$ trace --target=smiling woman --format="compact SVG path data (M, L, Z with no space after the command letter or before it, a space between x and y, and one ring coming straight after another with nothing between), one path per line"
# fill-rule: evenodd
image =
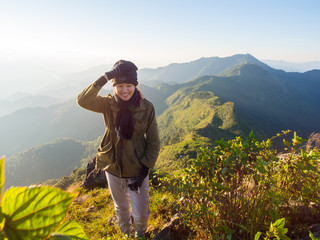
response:
M102 113L104 118L106 127L105 134L101 142L96 155L96 168L106 171L106 175L110 192L113 199L118 220L119 227L122 233L130 236L132 229L132 219L134 225L135 233L137 237L143 236L147 230L150 211L149 206L149 169L154 168L160 148L160 141L154 107L152 103L145 99L137 89L137 69L136 65L129 61L121 60L114 64L112 70L107 72L78 95L77 101L80 106L95 112ZM105 97L99 96L98 93L103 86L112 79L114 91L114 95ZM132 206L132 212L130 208L130 201Z

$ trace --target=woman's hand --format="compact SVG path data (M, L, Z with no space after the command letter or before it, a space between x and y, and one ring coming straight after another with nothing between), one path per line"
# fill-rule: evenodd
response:
M138 191L138 190L141 186L144 180L148 174L149 172L149 168L144 165L143 165L141 170L138 176L135 178L133 183L129 184L128 185L129 189L132 191Z
M123 60L119 60L120 63L110 71L105 73L108 79L109 80L126 74L134 69L136 72L137 68L132 62Z

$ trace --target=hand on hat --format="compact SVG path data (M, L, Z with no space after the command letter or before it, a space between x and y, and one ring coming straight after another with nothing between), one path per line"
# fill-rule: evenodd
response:
M120 76L125 75L131 71L136 71L137 69L137 68L132 62L123 60L121 60L117 62L111 71L105 73L107 77L109 80Z
M137 80L137 76L136 72L138 69L135 64L131 63L133 62L122 60L118 60L114 65L112 70L108 72L105 72L105 75L96 80L93 85L98 88L100 88L104 86L108 81L109 80L114 79L121 76L127 76L129 80L129 82L135 85L139 84L138 83Z
M108 80L110 80L116 77L118 77L120 72L119 73L119 69L116 68L110 71L105 73L105 75L106 75Z

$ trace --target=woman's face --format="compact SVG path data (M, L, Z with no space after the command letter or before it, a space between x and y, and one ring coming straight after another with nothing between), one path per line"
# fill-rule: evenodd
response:
M135 89L135 85L127 83L122 83L124 84L116 84L114 87L114 93L118 95L123 101L127 101L131 98L134 93Z

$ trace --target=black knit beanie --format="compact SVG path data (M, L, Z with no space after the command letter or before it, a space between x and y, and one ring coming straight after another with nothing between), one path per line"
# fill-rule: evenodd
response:
M118 68L120 68L121 69L120 74L120 76L115 77L112 81L114 86L117 84L127 83L135 85L135 86L138 85L137 76L137 71L138 69L135 64L129 61L121 60L119 60L114 64L113 69ZM124 68L124 72L123 70Z

